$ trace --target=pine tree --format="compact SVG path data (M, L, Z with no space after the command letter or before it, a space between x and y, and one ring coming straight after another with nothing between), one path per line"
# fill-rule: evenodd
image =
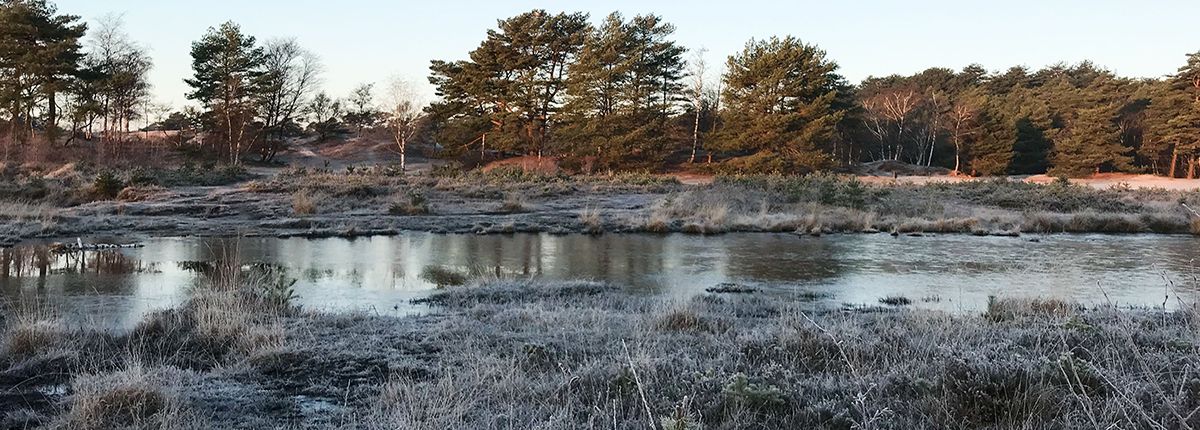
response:
M605 167L628 167L660 164L671 147L667 129L673 108L681 96L684 63L682 56L684 49L668 39L675 29L654 15L638 16L626 22L618 12L608 16L602 26L590 34L577 60L568 70L568 101L563 110L566 120L561 134L578 155L593 156Z
M1181 109L1162 126L1164 137L1175 143L1175 151L1173 155L1170 169L1172 173L1176 172L1176 163L1186 163L1186 178L1191 179L1198 177L1197 166L1200 166L1200 52L1189 54L1186 63L1171 80L1174 87L1178 92L1178 97L1191 99L1191 104L1181 101L1176 103Z
M253 125L256 113L254 100L263 89L263 50L256 45L254 37L243 34L239 26L232 22L227 22L218 27L210 28L206 35L192 45L194 78L184 80L193 90L186 97L199 102L209 110L209 127L216 132L226 146L229 161L234 164L240 164L242 153L248 149L255 136Z
M590 28L586 13L550 14L543 10L535 10L499 22L497 30L490 30L481 45L470 53L470 60L453 62L432 61L430 80L442 100L430 107L436 121L442 122L438 135L449 145L462 148L482 141L497 149L541 155L550 147L551 129L557 119L564 95L567 68L575 59Z
M1013 125L1014 134L1012 147L1013 155L1008 169L1009 173L1018 175L1037 174L1044 173L1048 167L1048 157L1052 143L1046 136L1045 132L1040 128L1028 116L1017 120Z
M1116 106L1099 106L1080 110L1077 115L1064 130L1065 135L1057 141L1054 150L1052 174L1070 176L1081 176L1100 172L1104 166L1119 169L1128 168L1132 159L1127 153L1128 149L1120 144L1120 132L1115 123L1117 112Z
M794 172L826 166L831 161L828 154L820 148L832 140L838 125L846 115L846 110L836 106L840 92L845 91L844 79L837 73L838 65L827 58L824 51L792 37L749 41L742 52L729 58L724 82L725 128L730 132L724 139L724 149L742 153L758 153L756 162L766 162L774 170L784 169Z
M1007 174L1014 155L1015 127L1004 117L998 113L997 104L993 99L979 112L980 137L971 149L970 167L972 175L1000 175Z
M72 15L60 15L54 5L45 0L0 0L0 108L8 111L10 123L9 140L20 139L32 133L35 126L35 116L41 113L48 130L53 130L58 122L57 94L66 90L73 77L78 71L78 65L83 56L79 42L86 30L86 25L78 22L80 17Z

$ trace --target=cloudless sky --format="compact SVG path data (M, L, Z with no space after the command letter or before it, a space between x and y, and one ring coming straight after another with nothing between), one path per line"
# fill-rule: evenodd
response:
M400 76L421 85L431 97L433 90L425 83L430 59L463 60L499 19L534 9L589 12L594 23L616 9L628 17L643 13L659 14L677 27L675 41L689 48L708 48L708 62L717 67L749 39L789 34L822 47L841 67L841 73L855 83L868 76L913 73L935 65L957 69L975 62L996 71L1018 64L1036 68L1062 61L1074 63L1087 58L1123 76L1157 77L1172 73L1184 62L1185 53L1200 51L1200 0L1039 0L977 1L973 0L835 1L697 0L693 1L635 0L544 1L454 0L412 2L377 0L56 0L60 12L81 15L88 23L110 14L122 15L127 33L149 49L156 64L152 74L156 100L178 106L186 103L184 78L190 76L190 43L203 35L207 28L231 19L241 25L244 31L261 39L292 37L320 56L326 68L325 89L333 96L345 96L359 82L384 82L392 76Z

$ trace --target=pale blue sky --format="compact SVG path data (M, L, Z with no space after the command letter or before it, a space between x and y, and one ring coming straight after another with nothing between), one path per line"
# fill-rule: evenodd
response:
M589 12L594 22L616 9L628 16L655 12L677 26L676 41L690 48L706 47L710 63L719 64L749 39L791 34L823 48L841 65L843 74L855 83L867 76L917 72L931 66L958 68L976 62L992 70L1023 64L1035 68L1061 61L1076 62L1087 58L1126 76L1155 77L1171 73L1184 62L1184 54L1200 50L1200 28L1194 22L1200 14L1200 1L1170 0L1121 1L1111 0L1016 0L983 2L963 0L833 1L698 0L694 1L511 1L455 0L410 2L375 0L196 0L56 0L61 12L81 15L89 22L109 13L123 14L127 32L149 48L156 62L152 77L157 100L179 106L185 103L183 79L190 75L190 44L210 27L231 19L260 39L291 36L319 55L326 67L325 86L332 95L343 96L358 82L382 82L395 74L424 85L430 59L461 59L480 42L496 20L536 8Z

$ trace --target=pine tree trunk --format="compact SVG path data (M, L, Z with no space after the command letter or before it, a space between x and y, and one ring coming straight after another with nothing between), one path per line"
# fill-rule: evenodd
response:
M1176 170L1178 162L1178 148L1173 149L1170 164L1168 171L1168 177L1173 179L1176 178Z
M56 101L56 97L54 92L50 92L48 96L48 108L47 112L48 118L48 122L46 126L46 130L49 131L56 127L57 123L57 115L58 111Z

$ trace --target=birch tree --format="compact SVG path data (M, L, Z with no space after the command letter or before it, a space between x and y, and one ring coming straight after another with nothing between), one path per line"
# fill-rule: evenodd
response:
M700 132L702 115L708 106L710 92L707 85L707 63L704 57L708 50L702 48L694 52L689 65L689 77L687 91L687 96L694 112L694 117L692 135L692 142L689 163L695 162L700 145Z
M399 78L393 78L389 84L385 96L385 104L382 110L385 120L386 127L397 146L400 157L400 166L402 173L406 168L406 161L407 147L416 135L425 116L424 110L425 103L409 82Z

